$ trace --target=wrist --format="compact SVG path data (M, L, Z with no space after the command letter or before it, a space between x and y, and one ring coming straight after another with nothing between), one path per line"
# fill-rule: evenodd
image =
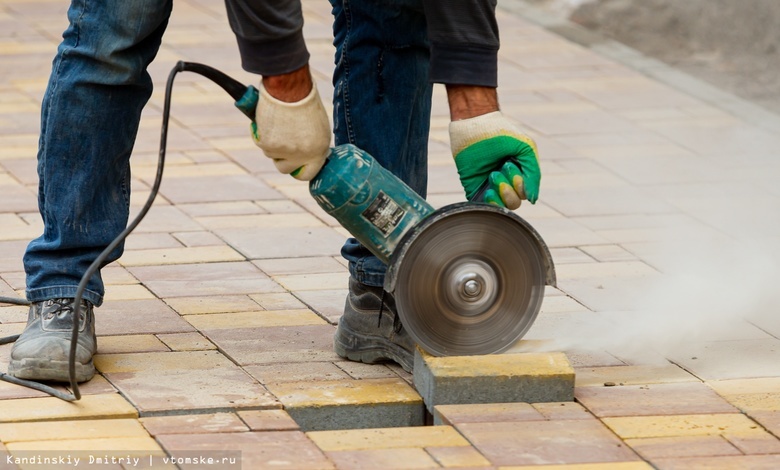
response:
M262 81L263 86L270 96L282 102L293 103L303 100L311 93L313 86L312 78L308 64L296 70L286 74L267 76L263 76Z
M451 121L457 121L471 118L500 110L499 109L497 94L496 88L490 87L467 85L446 85Z

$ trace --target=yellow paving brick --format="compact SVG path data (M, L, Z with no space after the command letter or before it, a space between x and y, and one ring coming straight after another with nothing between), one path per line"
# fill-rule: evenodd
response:
M65 440L130 437L148 437L148 433L137 419L99 419L97 420L55 421L37 422L21 422L0 424L0 440L5 443L30 441Z
M728 380L708 381L707 384L715 390L719 394L725 397L733 395L758 394L780 393L780 377L768 377L764 378L753 378Z
M749 412L758 411L780 411L780 391L772 394L754 394L732 395L724 397L729 402L743 411Z
M216 346L201 334L197 332L192 332L188 333L182 333L160 334L156 336L173 351L182 351L207 350L216 349Z
M317 431L308 432L307 436L323 451L331 451L406 448L449 447L470 446L467 440L452 427L448 426L427 426L423 427L392 428L351 430Z
M426 452L440 465L444 467L489 467L490 463L485 457L472 447L461 446L435 447L425 447Z
M11 443L7 445L8 450L14 453L21 451L34 451L38 452L53 451L67 451L71 455L77 455L92 456L96 459L101 458L122 457L136 457L161 456L165 453L152 437L129 437L113 438L34 441Z
M135 250L125 252L120 262L124 266L170 265L175 264L205 263L227 261L241 261L245 259L244 256L228 246L222 245L216 246L205 246L174 248Z
M284 403L286 407L317 406L329 405L334 406L356 404L396 403L421 403L421 399L411 386L399 379L377 379L370 380L327 381L307 382L293 382L268 384L267 388Z
M31 421L39 421L73 419L116 418L135 418L138 414L135 408L118 394L83 395L80 401L68 402L53 397L33 398L10 400L0 400L0 423L13 423Z
M608 462L580 464L549 465L539 466L504 466L498 467L498 470L651 470L654 468L646 462L636 461L634 462Z
M249 297L262 306L262 308L269 310L285 310L305 308L306 306L298 298L287 292L275 293L251 294Z
M145 300L156 299L156 296L145 287L139 284L123 284L121 285L107 285L105 297L111 299L112 301L121 300Z
M0 241L21 240L29 240L40 235L43 227L29 225L27 226L16 226L5 228L0 232ZM1 156L0 160L2 160Z
M308 309L284 310L227 313L221 314L189 315L184 318L199 330L246 328L285 326L318 325L327 324L324 320Z
M725 413L719 414L650 416L603 418L602 421L619 436L624 439L637 438L707 435L718 434L737 434L741 435L755 433L761 428L753 421L743 414Z
M450 378L467 377L478 375L499 377L513 375L521 372L523 375L536 376L554 374L573 375L573 371L564 353L523 353L521 354L507 354L483 356L460 356L438 357L423 354L426 363L436 377Z
M272 278L286 289L292 291L309 290L348 289L348 275L344 272L338 272L336 273L310 274L306 274L282 276L273 276Z
M142 335L129 335L107 336L101 336L98 342L98 353L103 354L130 352L153 351L167 351L168 349L158 338L150 334L144 334Z
M258 310L261 306L248 296L240 295L233 296L183 297L166 298L168 305L181 315L198 314L225 313Z
M181 352L159 352L119 354L96 355L94 361L98 370L105 373L134 372L142 371L149 372L163 372L168 370L177 371L184 371L192 369L198 370L216 368L223 366L228 362L226 357L215 351L183 351Z

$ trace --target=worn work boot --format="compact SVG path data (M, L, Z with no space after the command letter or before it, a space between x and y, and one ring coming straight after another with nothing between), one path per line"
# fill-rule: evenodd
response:
M347 297L344 313L340 318L334 338L334 349L339 356L355 361L367 363L375 363L387 361L394 361L403 367L409 373L413 368L413 353L415 345L400 323L396 310L393 296L379 287L368 286L349 278L349 293Z
M12 348L8 374L21 379L69 382L69 357L74 314L74 298L62 298L33 303L30 308L26 327ZM97 348L92 304L82 300L79 318L79 331L75 361L76 380L81 383L94 377L95 369L92 358Z

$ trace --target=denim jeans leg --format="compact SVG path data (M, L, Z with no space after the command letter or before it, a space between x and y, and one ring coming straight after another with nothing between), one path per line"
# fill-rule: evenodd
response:
M42 107L38 158L39 208L44 224L44 233L30 243L24 256L24 265L27 277L27 298L31 301L74 296L83 274L97 257L126 226L129 212L130 175L129 160L137 133L141 111L152 93L152 81L146 69L157 53L172 7L172 0L110 0L100 1L72 0L68 13L69 25L58 48ZM102 303L105 288L98 272L88 283L84 298L97 305ZM106 264L117 259L124 249L120 244L107 260Z
M428 80L429 49L425 18L421 0L331 0L334 23L334 44L336 48L334 82L334 132L336 144L351 143L368 152L384 167L397 176L424 198L426 194L427 178L427 154L431 104L432 86ZM386 266L353 238L349 238L342 249L342 254L349 262L350 275L363 284L382 287Z

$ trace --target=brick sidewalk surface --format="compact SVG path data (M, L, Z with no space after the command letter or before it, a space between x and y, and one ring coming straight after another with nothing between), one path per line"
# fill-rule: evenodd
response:
M527 468L599 470L670 469L780 469L780 325L776 290L780 197L780 138L771 122L728 111L716 101L682 91L616 58L574 43L507 10L498 10L502 39L499 89L503 111L515 118L539 143L544 177L540 202L517 209L546 239L557 266L558 288L547 288L541 313L529 334L508 353L565 353L576 374L573 402L444 404L428 417L411 375L394 365L367 365L341 360L332 350L332 335L347 293L347 270L338 253L346 232L309 197L307 185L278 173L249 139L248 124L221 89L196 74L180 74L175 86L164 183L153 209L128 240L124 258L104 270L108 300L96 311L99 340L98 376L82 387L83 399L73 404L0 381L0 468L43 468L14 458L87 453L105 457L150 456L187 451L214 457L218 451L239 451L243 468ZM0 296L22 296L25 283L21 259L26 243L42 231L36 204L36 156L40 105L55 48L65 27L65 2L49 0L0 0ZM177 0L163 46L151 69L157 88L144 114L133 158L133 214L144 204L154 177L165 79L179 59L207 63L249 84L257 78L241 71L237 49L220 1ZM448 146L446 95L436 86L430 145L430 202L438 207L464 198ZM304 0L306 33L316 80L324 100L330 102L333 55L330 11L326 1ZM25 307L1 306L0 337L23 330ZM0 346L0 367L6 368L11 345ZM311 420L335 423L331 429L316 429L304 414Z

